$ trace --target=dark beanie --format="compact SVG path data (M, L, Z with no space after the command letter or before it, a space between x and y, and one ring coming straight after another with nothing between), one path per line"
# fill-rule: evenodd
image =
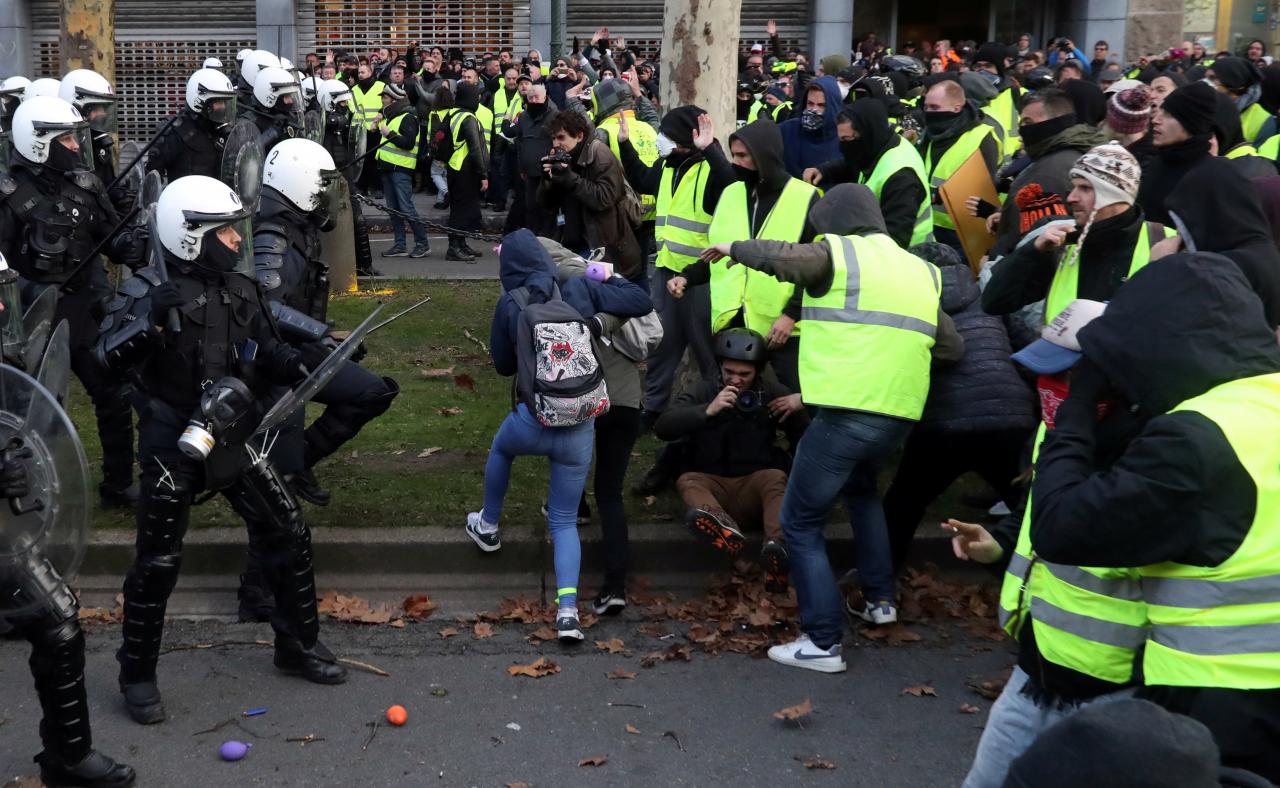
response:
M1027 750L1011 763L1003 788L1075 788L1088 785L1112 785L1130 788L1218 788L1219 751L1208 729L1198 721L1168 711L1146 700L1127 699L1090 704L1041 733Z
M1224 155L1235 146L1245 141L1240 116L1234 100L1228 95L1219 91L1215 91L1215 97L1217 104L1213 127L1213 134L1218 139L1219 155Z
M1163 102L1162 109L1178 121L1190 136L1203 136L1212 133L1217 106L1216 91L1207 84L1200 82L1193 82L1170 93Z
M988 42L979 47L973 57L970 63L985 62L992 63L996 68L998 73L1003 77L1004 71L1004 63L1005 59L1008 55L1008 49L1003 45L992 42Z
M1239 57L1230 56L1217 59L1210 68L1221 84L1233 92L1242 92L1260 80L1260 75L1254 66L1246 60Z
M699 115L705 114L705 110L695 105L686 105L672 109L665 114L660 123L659 131L677 145L684 147L693 147L693 134L697 128Z

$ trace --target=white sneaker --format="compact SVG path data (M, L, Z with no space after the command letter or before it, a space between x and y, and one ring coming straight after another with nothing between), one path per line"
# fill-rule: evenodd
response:
M838 643L834 644L828 649L821 649L814 645L809 636L802 634L796 641L771 647L767 653L770 660L784 665L808 669L826 673L835 673L844 672L848 667L842 655L842 645Z
M583 641L585 637L581 629L577 608L558 608L556 623L558 638L561 643L574 643Z
M499 531L495 526L492 530L484 530L483 511L477 512L472 512L467 515L466 532L483 552L492 552L499 550L501 546Z
M868 622L878 625L888 624L897 622L897 609L890 601L881 600L877 603L867 602L864 608L860 611L850 610L850 612Z

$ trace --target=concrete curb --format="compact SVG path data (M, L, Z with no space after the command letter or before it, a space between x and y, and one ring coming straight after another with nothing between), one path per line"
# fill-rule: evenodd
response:
M528 573L552 569L552 550L546 531L520 526L504 530L501 551L483 554L461 528L315 528L311 535L318 569L350 575L436 575ZM682 524L670 522L631 524L629 537L632 569L636 574L724 572L731 562L722 554L696 540ZM246 536L242 528L209 528L189 530L183 549L183 575L234 575L243 570ZM134 531L118 529L93 532L80 574L123 577L134 558ZM852 565L853 543L847 523L828 526L828 551L835 566ZM602 565L604 553L598 525L580 527L584 568L591 572ZM917 537L912 562L944 561L950 554L949 540L944 537ZM747 546L739 556L750 559L758 554L761 544L760 533L749 533Z

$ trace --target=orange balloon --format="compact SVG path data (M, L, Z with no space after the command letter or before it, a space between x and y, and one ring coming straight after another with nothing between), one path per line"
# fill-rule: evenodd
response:
M407 721L407 710L401 705L393 705L387 710L386 715L388 722L394 726L403 726Z

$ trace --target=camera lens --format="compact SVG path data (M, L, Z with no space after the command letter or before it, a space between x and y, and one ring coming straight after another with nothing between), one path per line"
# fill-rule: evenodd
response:
M737 408L745 412L751 412L757 410L760 404L760 398L756 391L748 389L739 393L736 402Z

